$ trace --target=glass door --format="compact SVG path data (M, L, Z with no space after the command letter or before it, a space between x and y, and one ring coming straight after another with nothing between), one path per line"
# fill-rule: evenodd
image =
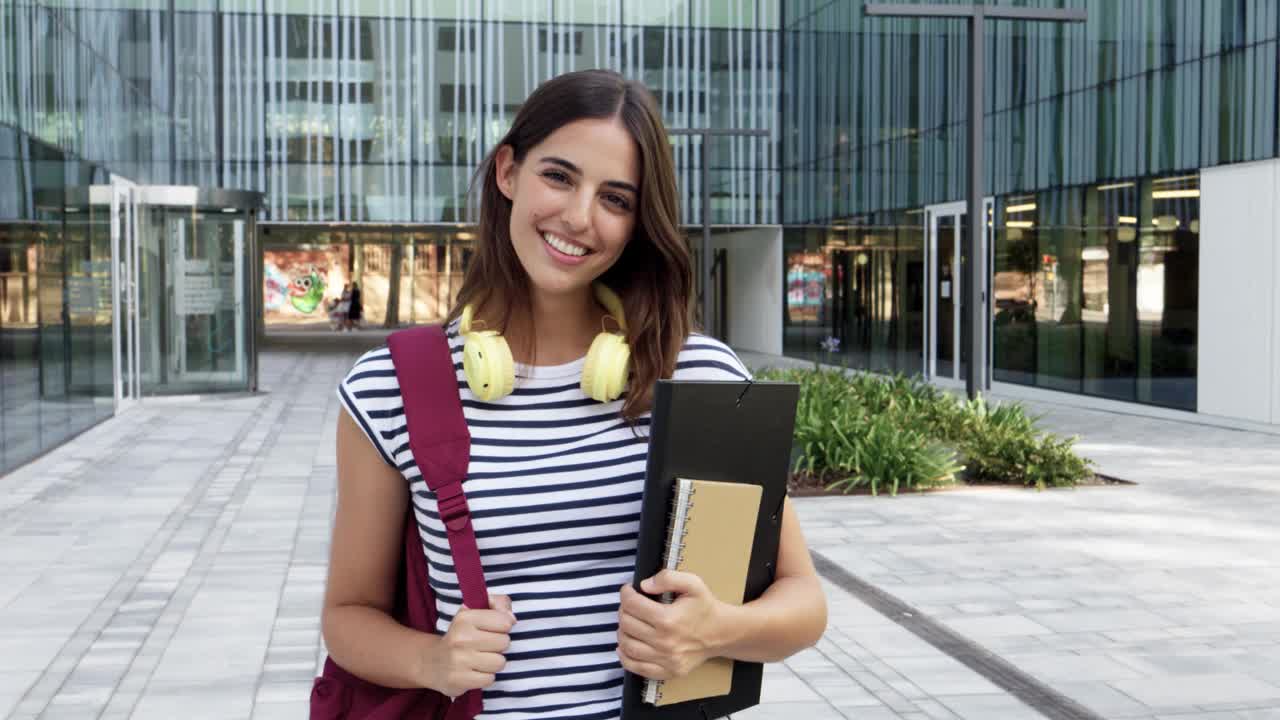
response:
M944 384L962 384L965 380L969 357L969 345L963 331L964 303L963 286L968 258L963 248L969 229L966 202L956 202L927 207L925 224L926 242L926 270L925 295L927 320L924 336L926 376ZM992 199L988 198L984 203L988 216L985 238L986 258L991 256L992 227L990 222ZM988 272L985 286L980 289L979 301L986 305L991 280ZM977 328L984 338L989 338L989 327ZM988 371L980 382L986 387Z
M199 391L204 386L238 383L244 380L246 371L244 301L244 263L246 219L240 216L191 211L185 212L166 211L164 223L167 249L166 289L172 299L167 321L172 330L167 385Z
M927 277L925 285L928 322L925 331L926 365L927 374L931 379L957 382L961 380L961 367L957 353L961 332L961 278L961 251L966 206L960 202L926 208L926 263Z
M110 198L110 232L111 254L113 390L113 402L116 412L140 399L141 383L139 303L138 287L140 274L136 193L136 185L114 175L109 186Z

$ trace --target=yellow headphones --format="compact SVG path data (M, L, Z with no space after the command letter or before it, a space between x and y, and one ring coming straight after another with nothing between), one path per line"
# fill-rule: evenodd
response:
M589 350L583 366L581 385L583 392L599 402L609 402L619 397L623 391L629 372L630 349L625 340L626 323L621 300L612 290L600 283L594 283L593 288L596 297L618 324L621 332L602 332L595 337ZM473 308L468 304L461 315L459 332L464 338L464 371L471 391L479 399L488 402L497 400L510 394L514 387L515 370L513 358L508 344L501 334L493 330L471 330Z

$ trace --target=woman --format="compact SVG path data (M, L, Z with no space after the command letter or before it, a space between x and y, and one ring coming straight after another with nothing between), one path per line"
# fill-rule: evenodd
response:
M738 380L749 374L735 354L719 341L691 332L689 313L692 278L690 253L680 232L673 165L668 140L653 98L642 85L607 71L584 71L546 81L524 104L506 136L480 169L481 203L476 251L447 326L456 362L461 363L464 308L472 329L501 330L516 362L515 391L497 400L479 400L460 369L457 377L473 445L466 488L491 599L491 610L461 608L443 529L409 451L395 374L386 348L365 354L338 390L344 405L337 436L339 495L322 629L331 655L347 670L384 686L434 688L452 696L483 687L485 718L613 718L619 715L623 670L660 680L686 673L711 656L774 662L816 642L826 625L825 601L792 507L786 506L775 582L760 599L736 608L717 601L696 576L666 570L642 584L647 593L675 592L677 601L666 606L631 590L653 384L658 378ZM404 509L410 501L415 506L437 596L440 635L418 633L398 625L387 615L393 599ZM586 396L578 383L588 349L597 333L616 326L593 290L597 280L621 296L632 355L628 391L607 403Z
M337 329L341 331L348 331L350 326L349 318L352 302L352 287L351 283L345 283L341 294L334 311L334 315L339 318L339 325Z
M363 309L362 304L361 292L357 283L353 281L350 285L350 302L349 311L347 317L347 330L354 330L359 324L362 319L362 313Z

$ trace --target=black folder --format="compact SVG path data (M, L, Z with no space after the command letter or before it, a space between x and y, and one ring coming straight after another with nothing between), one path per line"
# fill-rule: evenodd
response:
M748 569L744 604L761 596L773 580L789 469L799 386L793 383L660 380L656 383L638 548L633 584L638 592L640 582L656 574L662 566L675 481L678 477L761 485L762 494ZM622 720L716 719L759 703L763 665L739 661L735 662L730 694L659 707L642 702L645 679L628 672L623 683Z

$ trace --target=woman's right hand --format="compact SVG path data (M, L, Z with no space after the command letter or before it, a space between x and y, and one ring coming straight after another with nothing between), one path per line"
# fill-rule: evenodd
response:
M510 633L516 621L510 598L504 595L489 595L490 610L477 610L468 608L464 605L452 622L440 645L443 651L438 663L434 665L435 679L427 684L450 697L457 697L469 690L485 688L494 682L496 673L502 670L506 663L504 655L510 644Z

